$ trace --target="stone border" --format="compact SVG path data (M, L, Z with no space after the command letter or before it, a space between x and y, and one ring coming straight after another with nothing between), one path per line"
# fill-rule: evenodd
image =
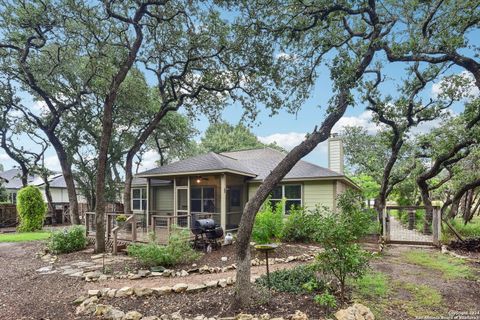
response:
M479 263L480 261L480 259L470 258L472 257L465 256L458 254L453 251L449 250L448 249L446 245L442 245L441 249L441 253L450 255L456 258L465 260L470 262Z
M162 272L152 272L149 270L140 269L135 273L131 273L119 275L108 275L104 274L99 271L84 272L84 280L88 282L93 282L111 279L122 279L135 280L150 277L186 277L192 274L204 274L225 273L236 269L237 267L235 263L225 267L210 267L206 265L198 267L194 264L192 269L177 271L179 270L166 269ZM269 258L269 265L273 265L281 263L304 262L314 260L316 253L307 253L297 256L290 256L286 258ZM251 260L251 266L261 266L266 265L266 260L256 258Z
M134 310L125 312L110 305L100 304L99 299L96 295L86 299L77 307L76 312L77 315L92 315L103 319L118 320L308 320L308 316L304 313L298 310L293 314L286 317L271 317L268 313L260 315L245 314L241 313L233 317L207 317L203 315L200 315L193 318L186 318L182 317L180 311L175 312L171 314L163 314L159 316L149 316L145 317L139 312Z

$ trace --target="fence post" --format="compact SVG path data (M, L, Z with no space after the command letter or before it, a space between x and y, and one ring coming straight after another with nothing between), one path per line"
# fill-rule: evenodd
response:
M88 238L89 232L89 214L85 213L85 227L86 235Z
M132 222L132 241L135 242L137 238L137 229L136 216L133 212L132 215L133 215Z
M117 231L113 232L113 240L112 247L113 255L116 255L117 253L117 232L115 232Z
M440 245L441 231L441 216L440 218L441 211L436 207L434 207L433 210L432 224L433 238L433 243L434 245L438 246Z
M386 208L384 208L382 216L383 236L386 242L387 240L388 242L388 234L386 218L387 211Z

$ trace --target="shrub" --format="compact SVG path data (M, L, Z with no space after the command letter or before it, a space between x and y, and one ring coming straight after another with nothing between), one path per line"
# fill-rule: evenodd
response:
M328 311L337 307L337 302L335 296L330 293L329 291L325 291L325 292L321 294L314 297L314 301L321 306L327 309Z
M175 229L171 233L167 246L157 244L153 241L147 244L132 244L127 247L128 254L138 259L140 263L148 267L159 266L163 266L168 267L183 263L188 263L197 259L201 255L192 248L188 240L188 231Z
M283 269L270 273L270 282L271 288L277 291L300 294L298 293L307 293L316 290L322 290L325 286L323 282L317 278L317 273L314 265L305 265L303 266L298 266L291 269ZM264 287L268 287L267 276L263 274L261 277L257 278L256 283Z
M77 225L70 228L62 231L56 231L52 233L48 246L51 251L55 253L67 253L76 251L81 250L85 248L88 242L86 237L85 228Z
M270 243L275 241L281 239L283 228L283 208L285 204L285 200L278 204L273 208L269 200L267 200L260 211L257 214L255 219L254 226L252 232L252 239L257 243L261 244Z
M315 233L317 232L317 228L322 216L319 209L311 211L307 211L302 208L296 208L291 210L285 222L282 235L282 239L285 241L311 242L315 240Z
M456 231L461 235L465 237L479 237L480 235L480 218L476 217L466 224L462 220L458 219L450 220L451 224ZM450 234L451 232L449 228L445 228L446 232L446 233Z
M341 298L344 299L346 279L350 278L355 279L362 277L366 270L368 265L367 254L355 242L366 234L370 220L369 213L361 209L361 202L356 196L350 192L346 192L339 197L339 210L324 215L318 226L318 231L316 235L316 240L322 245L325 250L318 254L319 267L324 273L334 277L339 282Z
M123 223L127 220L127 216L124 214L120 214L116 216L115 219L117 223Z
M18 231L23 232L28 232L32 231L41 230L43 226L44 221L47 207L44 201L41 193L38 187L32 186L28 186L23 188L18 192L17 201L17 209L19 217L20 223L18 227Z

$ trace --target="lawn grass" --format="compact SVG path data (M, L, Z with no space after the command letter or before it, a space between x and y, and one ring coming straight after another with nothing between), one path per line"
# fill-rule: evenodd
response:
M442 297L439 291L433 288L423 284L419 284L407 283L404 282L399 285L407 290L412 296L408 301L402 301L401 304L409 316L414 317L437 316L442 315Z
M405 253L403 257L409 263L421 266L427 268L435 270L440 271L445 279L473 278L472 270L467 266L463 260L449 256L436 252L428 252L417 250L413 250Z
M362 299L366 299L383 298L387 297L390 291L388 283L389 279L388 276L381 272L369 272L362 277L356 280L352 285L354 294L358 297Z
M50 237L51 233L47 231L37 231L39 232L35 232L13 233L8 233L0 234L0 243L11 242L26 242L42 240L48 239Z

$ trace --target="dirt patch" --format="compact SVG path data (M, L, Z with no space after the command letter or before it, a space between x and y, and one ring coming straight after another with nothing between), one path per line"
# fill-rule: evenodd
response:
M132 297L117 299L111 299L105 300L107 304L111 304L116 307L122 310L137 310L145 315L158 315L171 313L181 310L182 316L195 316L203 314L210 317L215 316L230 316L241 312L255 314L259 314L268 313L275 316L283 316L294 313L296 309L306 313L312 319L323 319L324 313L322 309L313 300L311 296L305 295L296 295L284 293L273 292L269 293L265 290L260 291L254 299L259 303L243 310L230 309L230 302L234 293L234 288L229 287L222 289L211 289L195 293L172 294L159 297L152 296L145 298L136 298Z

